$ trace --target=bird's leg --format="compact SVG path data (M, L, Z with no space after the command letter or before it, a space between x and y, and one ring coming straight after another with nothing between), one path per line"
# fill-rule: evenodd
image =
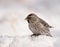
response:
M42 35L40 34L36 34L36 36Z
M31 37L33 36L37 37L36 36L42 35L40 34L32 34Z
M36 34L32 34L31 37L34 36L36 36Z

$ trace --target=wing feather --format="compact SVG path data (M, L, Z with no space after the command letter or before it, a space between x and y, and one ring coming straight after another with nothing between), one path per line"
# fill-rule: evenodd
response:
M45 27L52 28L52 26L51 26L46 22L40 18L39 19L39 20Z

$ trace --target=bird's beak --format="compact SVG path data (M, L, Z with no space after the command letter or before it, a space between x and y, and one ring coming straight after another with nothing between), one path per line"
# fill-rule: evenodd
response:
M25 20L28 20L26 17Z

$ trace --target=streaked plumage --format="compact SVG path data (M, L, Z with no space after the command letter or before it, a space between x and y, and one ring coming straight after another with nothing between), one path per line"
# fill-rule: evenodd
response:
M28 20L29 29L34 33L32 34L36 36L41 35L52 36L50 33L49 27L50 28L52 28L52 26L51 26L43 20L36 15L32 13L30 14L26 17L27 22Z

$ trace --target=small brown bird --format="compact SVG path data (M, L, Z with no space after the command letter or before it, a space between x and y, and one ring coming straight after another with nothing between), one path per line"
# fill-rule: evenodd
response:
M27 20L29 27L29 28L33 33L32 37L33 36L36 36L43 35L49 36L53 37L52 36L50 33L49 27L50 28L52 28L52 26L51 26L43 20L36 15L37 14L32 13L28 15L25 19Z

